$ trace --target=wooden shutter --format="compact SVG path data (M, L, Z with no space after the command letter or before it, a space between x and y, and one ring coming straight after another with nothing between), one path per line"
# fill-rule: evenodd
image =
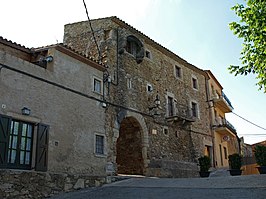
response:
M48 152L49 134L49 126L44 124L38 124L37 137L36 155L36 165L35 167L36 171L47 171L48 165Z
M0 168L2 168L6 167L7 162L7 158L8 144L10 130L11 122L11 118L7 116L1 115L0 116Z

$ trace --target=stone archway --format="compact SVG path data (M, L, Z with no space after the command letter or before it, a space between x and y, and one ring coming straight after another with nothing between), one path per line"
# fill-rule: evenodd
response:
M124 174L137 174L144 175L147 165L147 154L148 138L148 134L146 126L144 120L142 116L136 115L137 117L127 115L120 123L119 134L118 138L116 142L116 155L117 173Z

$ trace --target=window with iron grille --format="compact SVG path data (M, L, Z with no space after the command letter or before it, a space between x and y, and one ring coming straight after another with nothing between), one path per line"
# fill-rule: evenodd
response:
M101 155L105 154L104 153L104 136L100 135L96 135L95 144L95 153Z

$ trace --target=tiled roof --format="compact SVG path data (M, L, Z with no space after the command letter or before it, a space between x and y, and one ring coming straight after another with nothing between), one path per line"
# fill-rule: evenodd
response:
M0 37L0 43L2 43L16 49L20 50L24 52L28 53L32 52L30 51L32 50L20 44L17 44L17 43L10 40L8 40L4 38L1 36Z
M90 57L81 52L80 52L69 46L62 43L57 43L59 44L54 44L41 47L36 48L32 48L33 51L36 52L40 51L47 50L50 48L56 48L58 46L65 48L73 52L74 53L79 55L82 56L82 57L94 62L102 66L106 67L106 65L98 60L97 61L94 57L90 56Z
M69 46L62 44L63 43L49 45L41 47L35 48L28 48L22 45L12 41L6 39L1 36L0 37L0 43L1 43L10 47L30 54L36 52L42 51L44 50L48 50L49 48L53 48L59 46L63 47L73 52L74 53L79 55L86 59L87 59L100 65L104 67L106 67L106 65L97 60L92 57L89 57L84 54L77 51Z

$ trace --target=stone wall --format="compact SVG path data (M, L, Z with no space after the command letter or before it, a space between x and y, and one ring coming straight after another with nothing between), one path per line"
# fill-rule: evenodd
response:
M112 81L108 88L110 92L106 99L113 104L117 104L119 107L109 106L106 114L106 122L109 151L107 160L115 163L117 154L116 149L121 123L127 116L123 117L119 114L125 110L128 112L137 112L143 119L148 132L144 132L144 126L139 124L142 131L142 136L147 133L148 137L148 147L141 151L147 163L155 161L166 162L170 161L179 163L178 162L196 163L198 157L204 153L205 141L212 142L206 91L206 77L205 72L190 64L132 27L116 18L104 18L106 19L93 20L92 25L95 31L96 39L101 51L102 59L108 66L108 73L111 77ZM72 24L65 25L64 43L81 52L99 59L91 33L87 22L80 22ZM198 116L195 121L191 122L183 119L179 120L168 120L168 95L174 99L174 114L183 109L190 108L192 102L198 103ZM144 50L150 52L151 58L144 57L142 62L137 62L135 57L126 51L126 41L129 36L135 36L143 45ZM166 164L162 164L160 169L172 176L192 176L182 166L183 172L176 172L167 167ZM160 96L160 107L159 114L155 118L150 107L154 106L154 101L157 94ZM175 77L175 65L180 67L182 71L182 78ZM146 167L148 173L161 176L167 176L162 172L151 172L149 164ZM197 78L198 88L194 89L192 86L192 77ZM190 171L193 173L197 170L197 167L191 167ZM149 84L152 89L148 91Z
M199 177L198 167L196 163L191 163L182 161L158 160L154 160L150 162L149 167L147 170L147 176L159 176L169 178L177 178L175 177L181 178L185 178L189 177L191 178L195 177Z
M60 173L38 172L33 172L10 170L0 170L0 198L15 199L42 198L48 197L57 194L61 192L67 192L85 188L96 186L100 186L106 182L106 177L92 176L84 175L75 174L77 175L72 175Z

